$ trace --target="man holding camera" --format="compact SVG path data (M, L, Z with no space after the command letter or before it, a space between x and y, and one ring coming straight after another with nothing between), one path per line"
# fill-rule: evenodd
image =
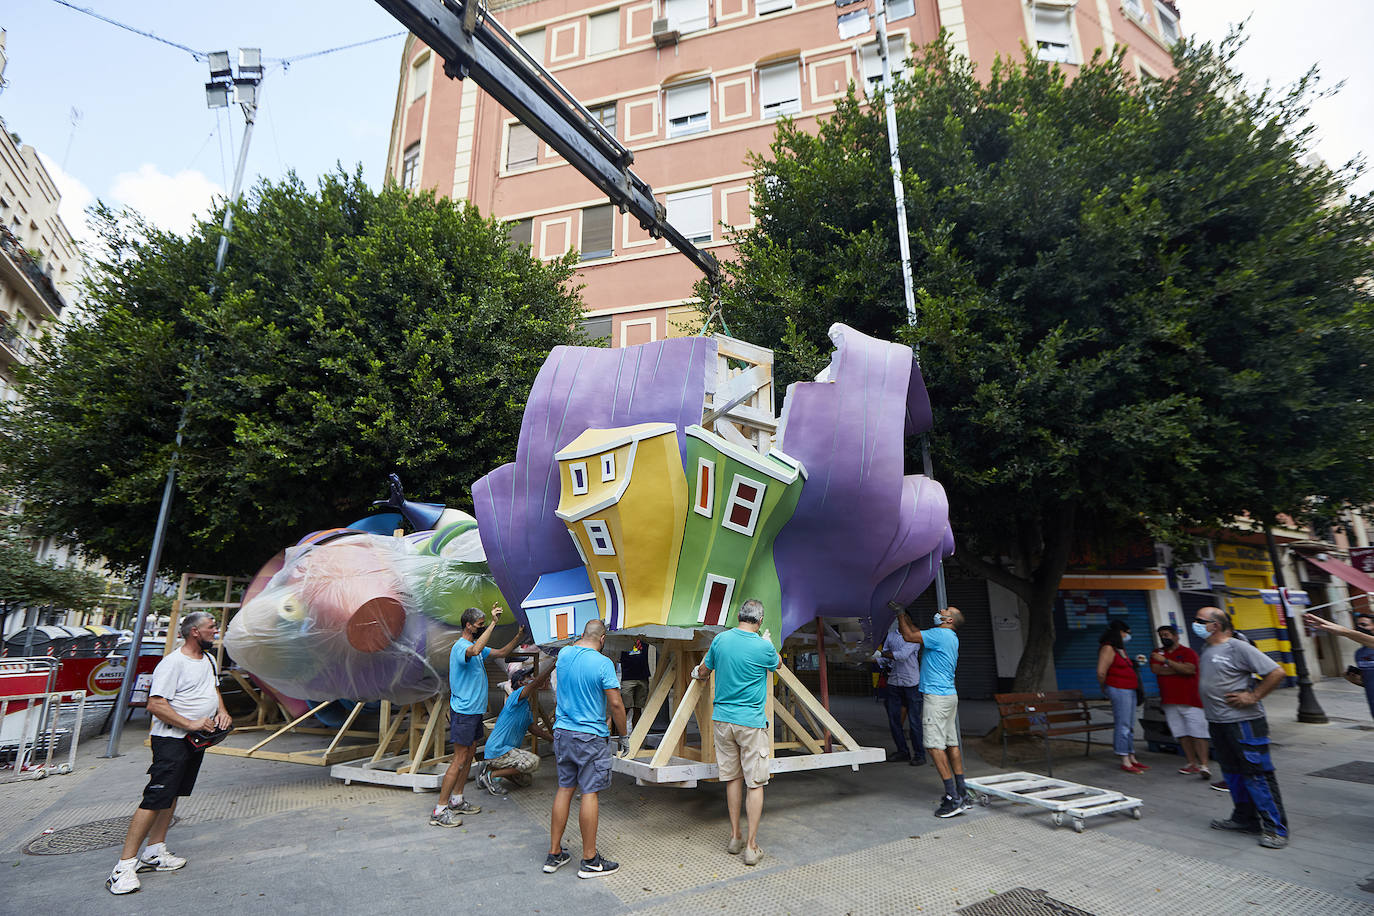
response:
M121 857L106 882L107 890L118 896L140 890L139 872L178 870L187 864L187 859L170 854L166 846L166 836L179 798L191 795L204 755L204 745L196 749L187 740L188 734L228 728L232 721L219 694L217 670L207 652L213 649L220 628L212 614L196 610L182 619L179 629L184 641L179 649L165 656L154 669L147 707L153 719L150 731L152 763L141 803L130 822ZM150 842L140 853L145 838Z

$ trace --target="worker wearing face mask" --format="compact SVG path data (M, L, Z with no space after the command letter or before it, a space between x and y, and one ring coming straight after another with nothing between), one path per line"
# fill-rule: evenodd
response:
M1149 767L1137 760L1133 752L1134 738L1134 717L1140 683L1135 666L1124 648L1131 638L1129 627L1124 620L1113 620L1099 639L1099 655L1097 667L1097 678L1105 696L1111 701L1114 726L1113 751L1120 759L1120 766L1123 771L1136 775L1142 775Z
M1150 665L1160 684L1161 704L1171 733L1178 741L1186 757L1186 765L1178 771L1186 775L1197 775L1210 780L1211 774L1207 764L1209 732L1198 688L1198 656L1192 649L1180 643L1177 631L1173 626L1165 625L1156 630L1162 647L1150 655Z

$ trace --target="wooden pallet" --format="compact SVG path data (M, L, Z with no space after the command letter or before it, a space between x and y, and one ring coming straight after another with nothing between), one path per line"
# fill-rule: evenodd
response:
M627 755L613 758L613 770L635 777L637 783L694 788L699 781L718 779L711 714L714 674L705 681L693 679L690 672L703 659L710 635L704 632L694 640L646 639L657 643L658 659L645 707L630 736ZM819 700L783 664L771 680L765 708L771 745L770 773L779 773L847 766L856 770L860 764L884 761L885 749L860 746ZM646 747L650 727L666 704L673 710L669 726L656 747ZM695 717L699 739L697 744L688 744L687 728ZM832 738L840 747L827 753L826 745Z

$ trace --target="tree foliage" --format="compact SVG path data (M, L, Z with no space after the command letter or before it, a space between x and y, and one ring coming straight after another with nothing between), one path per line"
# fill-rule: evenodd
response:
M356 173L325 176L313 192L297 178L259 185L236 209L225 271L212 275L222 211L183 237L159 231L132 216L98 208L105 252L90 284L85 313L66 326L20 378L21 399L4 415L0 444L1 484L23 499L27 527L67 538L125 568L136 569L146 558L168 464L177 456L177 490L163 562L164 571L247 572L307 531L348 523L384 493L386 473L397 471L413 496L462 505L472 480L513 457L523 406L534 376L552 346L578 341L579 296L569 285L574 256L545 264L509 247L503 226L468 205L395 190L370 191ZM184 443L174 445L185 404Z
M60 567L53 563L37 560L30 551L26 541L14 527L0 527L0 609L5 617L14 609L34 606L59 608L77 611L92 610L99 605L107 590L107 582L102 576L89 570L72 567Z
M919 324L906 325L883 109L847 97L815 134L783 123L768 156L755 161L756 225L742 232L720 303L733 333L776 349L780 383L810 377L824 364L829 324L836 321L917 345L936 411L935 470L949 495L961 562L1018 593L1031 607L1031 627L1017 682L1037 686L1053 651L1053 599L1072 552L1147 534L1169 540L1194 527L1222 526L1240 514L1305 516L1367 501L1374 493L1369 367L1372 200L1348 194L1360 163L1335 170L1310 159L1306 118L1316 73L1286 91L1248 92L1231 64L1239 38L1220 45L1178 46L1175 77L1142 85L1126 74L1120 57L1096 57L1073 75L1036 59L997 62L983 82L942 41L920 50L895 94Z

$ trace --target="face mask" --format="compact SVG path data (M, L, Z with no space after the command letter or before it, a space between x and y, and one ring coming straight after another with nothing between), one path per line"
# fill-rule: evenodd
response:
M944 621L942 616L938 611L933 616L934 626L939 627L943 625Z
M1172 648L1175 644L1175 640L1168 638L1164 638L1160 641L1165 649Z
M1123 644L1131 642L1131 634L1127 633L1123 633L1121 637Z
M1206 639L1209 635L1206 625L1194 620L1191 624L1191 628L1194 634L1201 638Z

